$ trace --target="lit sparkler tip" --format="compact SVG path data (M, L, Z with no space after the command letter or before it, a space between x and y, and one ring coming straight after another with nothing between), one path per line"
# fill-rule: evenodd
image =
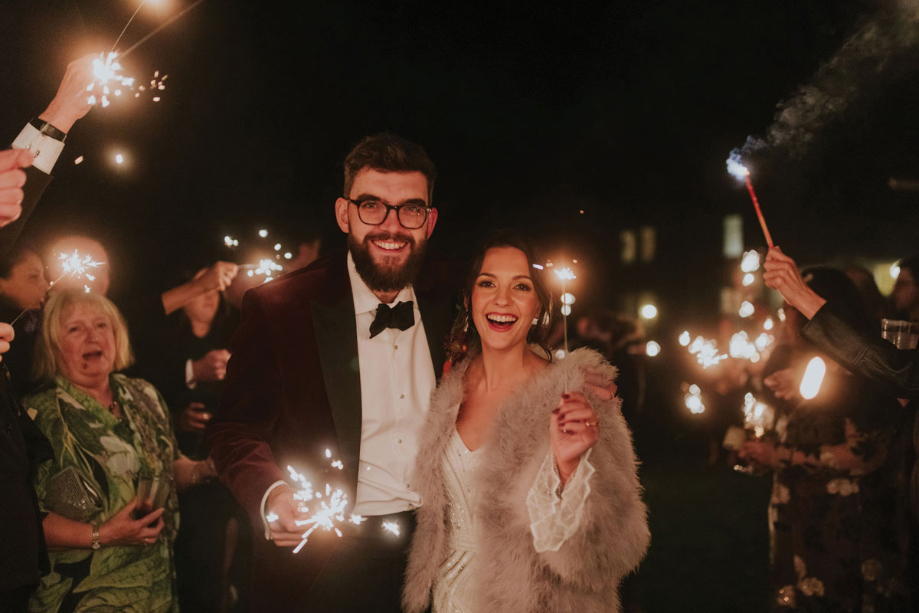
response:
M571 269L566 267L567 268L555 269L553 271L558 278L563 280L568 281L576 279L576 276Z
M544 266L535 263L531 265L534 269L543 270L544 270Z
M802 380L799 391L802 397L807 400L811 400L817 396L822 385L827 369L826 364L822 358L815 357L809 362Z
M678 339L680 345L685 347L689 345L691 341L690 334L688 331L683 331L680 335Z
M269 232L265 229L260 229L258 232L259 236L263 238L267 237L268 233Z
M739 149L735 149L730 153L729 157L726 161L727 169L730 174L739 180L743 180L750 174L748 169L741 163L741 153Z
M397 522L383 522L382 526L383 530L392 534L396 536L400 536L400 528Z
M77 165L81 164L84 160L84 156L81 155L74 160L74 164Z

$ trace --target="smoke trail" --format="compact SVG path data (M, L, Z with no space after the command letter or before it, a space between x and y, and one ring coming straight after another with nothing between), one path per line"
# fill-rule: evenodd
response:
M803 86L790 98L778 104L778 112L764 139L749 137L738 153L742 155L770 147L784 147L794 156L801 155L814 140L818 130L841 115L855 98L868 90L889 72L892 61L919 42L919 0L891 0L872 18L867 21L846 42L829 61L819 68L811 82Z

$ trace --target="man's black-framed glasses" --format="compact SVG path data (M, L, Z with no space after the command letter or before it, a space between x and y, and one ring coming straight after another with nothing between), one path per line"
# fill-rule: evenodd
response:
M395 211L399 223L406 229L419 229L424 225L431 208L422 204L410 203L399 205L391 205L376 199L353 200L349 198L348 201L356 206L360 220L364 223L370 225L379 225L383 224L390 211Z

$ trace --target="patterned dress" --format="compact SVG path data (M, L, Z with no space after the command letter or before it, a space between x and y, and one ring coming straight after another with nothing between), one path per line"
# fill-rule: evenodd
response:
M908 586L905 575L909 536L906 512L904 457L905 429L898 427L899 405L874 395L852 377L840 376L826 382L818 398L784 411L776 426L780 446L798 454L799 462L780 466L775 473L772 498L769 509L772 557L773 612L794 611L838 613L847 612L880 613L907 610Z
M164 403L156 389L145 381L114 374L109 377L114 399L121 405L123 418L119 419L95 400L62 377L56 377L55 384L26 399L24 406L51 443L54 450L53 460L40 465L35 484L42 512L49 512L48 488L51 479L66 469L74 468L85 486L96 494L102 510L88 521L103 523L135 498L135 485L138 475L156 473L171 474L178 450ZM30 612L161 612L178 610L172 547L178 521L177 498L173 490L166 501L165 526L156 542L148 546L115 546L98 549L70 549L50 552L51 572L43 578L29 605Z

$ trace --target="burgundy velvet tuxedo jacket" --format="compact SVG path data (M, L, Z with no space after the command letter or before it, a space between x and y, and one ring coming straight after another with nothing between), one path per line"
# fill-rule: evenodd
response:
M220 478L249 512L255 533L254 582L251 591L252 611L289 610L309 589L339 539L316 532L304 549L296 555L265 540L260 508L262 497L271 483L288 478L287 464L323 483L323 472L329 465L325 449L344 462L345 471L335 471L353 503L356 490L362 425L360 380L355 315L345 252L341 251L246 293L243 305L243 321L231 342L231 357L217 412L207 431ZM414 288L425 331L436 374L441 374L445 357L444 340L454 319L455 291L453 266L446 260L428 255Z

